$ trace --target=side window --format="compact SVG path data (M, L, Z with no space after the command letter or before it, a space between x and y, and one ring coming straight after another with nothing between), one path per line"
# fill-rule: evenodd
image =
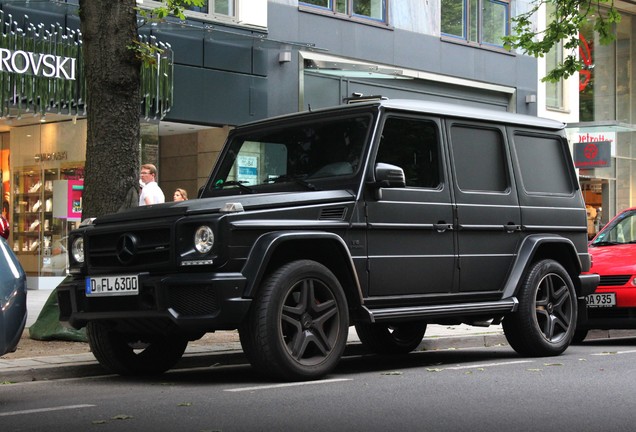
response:
M528 193L543 194L572 194L574 186L569 174L568 165L572 162L568 160L564 141L557 136L537 136L516 133L514 137L514 145L524 188Z
M407 187L437 188L441 185L439 144L439 135L437 125L432 121L408 118L389 117L384 124L376 162L382 162L398 166L404 170Z
M459 38L474 43L503 47L503 37L509 35L510 31L509 25L511 4L509 0L441 0L441 31L443 35Z
M458 188L465 191L505 192L509 186L506 156L503 136L500 129L483 128L461 125L453 125L451 129L451 144Z
M337 16L356 17L383 22L387 22L387 0L300 0L298 4L302 7L306 5L318 9L322 9L333 13Z

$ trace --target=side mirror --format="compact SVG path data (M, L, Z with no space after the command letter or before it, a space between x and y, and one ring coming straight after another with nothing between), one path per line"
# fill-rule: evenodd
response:
M379 187L406 187L405 176L403 169L397 166L385 163L377 163L375 167L375 173L376 185Z

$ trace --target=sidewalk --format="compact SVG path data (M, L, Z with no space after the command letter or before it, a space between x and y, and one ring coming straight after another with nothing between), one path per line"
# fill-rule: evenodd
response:
M102 375L106 373L87 349L87 343L74 342L82 352L62 355L39 355L35 357L17 358L0 358L0 382L11 382ZM424 339L419 350L439 350L453 348L487 347L508 344L500 325L487 327L429 325ZM212 355L222 356L217 363L232 363L242 359L242 352L237 332L217 332L205 336L203 340L190 343L182 360L176 367L191 367L205 357ZM29 290L27 296L28 312L27 327L31 326L36 320L51 291L47 290ZM621 331L591 331L587 339L603 339L615 337L636 337L636 331L623 330ZM348 339L348 350L357 350L361 345L354 328L351 327ZM52 341L41 344L54 344L58 342Z

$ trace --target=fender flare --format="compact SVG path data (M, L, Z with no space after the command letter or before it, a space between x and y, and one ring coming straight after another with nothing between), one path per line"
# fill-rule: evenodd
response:
M582 266L575 247L572 241L564 237L546 234L536 234L528 236L523 240L507 281L504 287L502 298L509 298L515 296L523 277L534 258L539 248L543 245L548 243L565 245L572 257L572 262L576 265L575 272L580 274ZM575 288L578 288L579 282L578 278L571 278Z
M300 240L307 241L326 240L335 243L345 258L344 263L354 285L354 292L350 292L344 287L345 294L348 297L355 294L358 304L362 304L363 300L361 288L357 273L351 256L344 240L338 234L327 232L303 231L278 231L265 233L258 238L252 247L246 260L242 273L247 282L245 287L244 296L248 298L253 298L255 293L263 278L266 270L276 251L280 246L287 242Z

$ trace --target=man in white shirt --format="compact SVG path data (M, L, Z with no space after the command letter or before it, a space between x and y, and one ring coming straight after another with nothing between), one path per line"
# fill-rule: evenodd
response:
M162 203L166 202L164 194L156 182L157 170L153 164L145 164L141 166L140 177L143 186L139 198L139 206Z

